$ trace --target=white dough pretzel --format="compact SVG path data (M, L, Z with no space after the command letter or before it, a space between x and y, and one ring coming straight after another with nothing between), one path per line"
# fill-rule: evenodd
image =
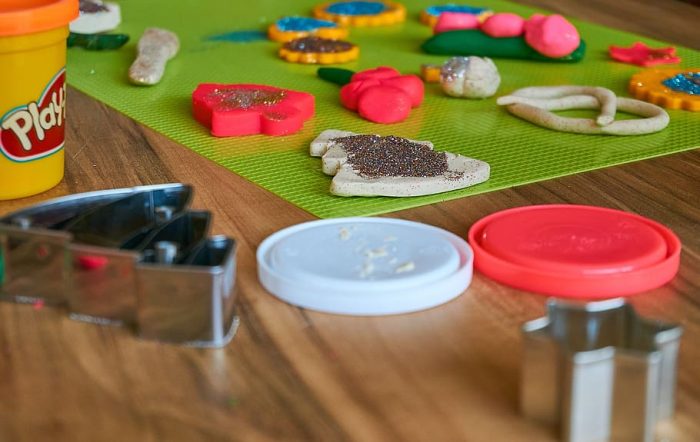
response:
M579 86L552 86L550 87L528 87L517 90L509 96L502 97L498 99L498 104L512 104L517 103L530 104L539 107L543 107L539 104L554 99L561 99L565 103L568 97L579 95L594 96L600 103L601 112L596 121L598 125L603 126L610 124L614 121L616 110L616 96L611 90L601 87ZM558 110L566 109L563 107Z
M500 105L506 105L509 112L521 118L543 127L559 131L587 134L637 135L659 132L669 124L669 117L665 110L653 104L633 99L616 97L613 92L605 88L580 86L558 86L556 87L531 87L520 89L508 96L501 97L496 101ZM600 107L602 111L596 121L585 118L569 118L556 115L549 111L572 109L596 109ZM644 117L640 119L614 121L616 109Z

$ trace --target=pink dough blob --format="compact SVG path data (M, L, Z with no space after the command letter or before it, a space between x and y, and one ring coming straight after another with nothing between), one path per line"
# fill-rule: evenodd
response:
M435 35L436 34L449 31L457 30L474 29L478 28L479 24L478 18L475 14L454 12L442 12L439 16L436 24L433 30Z
M525 24L524 28L525 32L525 41L534 49L541 54L549 57L556 58L565 56L571 54L580 44L580 36L576 28L562 16L557 14L548 16L544 16L540 14L534 14Z
M525 25L525 19L516 14L510 13L497 13L488 17L481 25L481 31L494 38L516 37L523 34Z

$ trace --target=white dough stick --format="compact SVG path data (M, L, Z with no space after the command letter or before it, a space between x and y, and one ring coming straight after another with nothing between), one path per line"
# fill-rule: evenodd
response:
M666 110L654 104L635 99L618 97L617 102L618 109L624 112L645 117L644 119L619 120L607 127L602 127L603 133L618 135L635 135L645 133L652 133L660 131L667 127L670 121L670 117Z
M497 98L497 105L525 104L547 110L553 111L575 109L598 109L601 103L595 97L588 95L571 95L566 97L545 99L541 98L528 98L512 95Z
M646 118L627 120L620 120L603 127L597 126L592 119L562 117L554 114L547 110L526 104L517 103L507 106L508 111L521 118L540 126L559 131L586 134L635 135L647 134L657 132L665 128L668 124L670 119L666 111L658 106L638 100L619 97L617 107L622 111L641 116Z
M516 90L510 95L519 97L537 99L555 99L573 95L588 95L597 98L600 103L601 111L596 121L598 125L603 126L610 124L614 121L617 105L617 96L610 90L602 87L584 86L544 86L540 87L529 87Z
M527 104L517 103L507 106L508 111L516 116L539 126L562 132L569 132L583 134L602 134L601 127L596 125L593 119L579 118L569 118L556 115L549 111Z
M140 85L153 85L158 83L161 79L164 73L167 61L174 57L177 53L179 49L179 41L176 35L169 31L158 28L147 28L137 44L137 58L131 66L129 70L129 77L132 83Z

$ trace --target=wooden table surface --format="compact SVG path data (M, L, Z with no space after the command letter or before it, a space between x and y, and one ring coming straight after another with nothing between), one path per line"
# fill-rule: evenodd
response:
M1 214L56 196L100 189L169 182L192 183L196 189L194 206L214 212L213 231L238 239L237 309L242 323L233 341L224 349L204 350L140 341L129 330L70 321L63 310L0 302L0 441L152 441L303 440L540 441L557 440L555 431L521 418L517 408L521 347L520 324L544 314L545 297L512 289L477 274L465 294L441 307L414 314L375 318L328 315L292 307L271 296L258 284L254 251L266 236L284 227L313 219L311 215L71 88L69 92L65 179L58 187L32 198L0 203ZM662 427L662 435L674 441L700 441L700 156L697 150L404 211L388 216L425 222L464 236L472 222L495 211L528 204L565 203L597 205L634 212L659 221L678 233L683 245L680 273L671 283L630 299L643 315L681 323L685 330L679 358L677 409L673 423ZM588 0L523 0L570 16L700 49L700 8L673 0Z

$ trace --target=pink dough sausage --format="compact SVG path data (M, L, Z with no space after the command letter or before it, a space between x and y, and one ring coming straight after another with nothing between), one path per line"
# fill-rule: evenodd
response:
M480 30L493 38L518 37L524 33L525 20L516 14L510 13L498 13L488 17L482 24Z

